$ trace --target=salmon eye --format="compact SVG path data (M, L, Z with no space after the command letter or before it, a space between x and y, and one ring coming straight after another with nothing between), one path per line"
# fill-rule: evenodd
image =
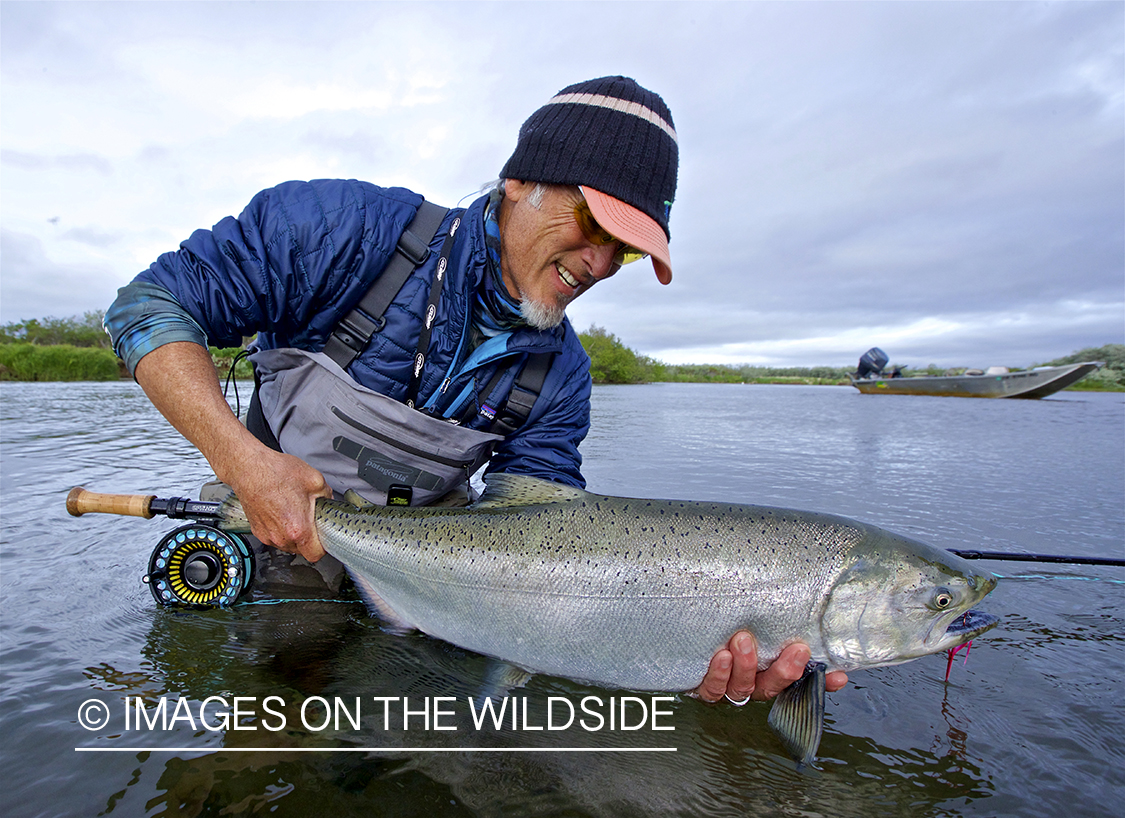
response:
M953 602L953 596L948 591L943 590L938 591L934 599L934 603L938 609L947 609Z

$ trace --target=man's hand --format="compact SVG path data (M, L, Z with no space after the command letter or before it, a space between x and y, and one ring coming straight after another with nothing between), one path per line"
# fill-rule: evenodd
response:
M227 481L241 502L251 525L253 535L266 544L287 552L299 554L310 562L315 562L325 555L315 528L314 515L316 498L331 497L332 493L320 472L298 458L263 447L255 456L253 463L238 469Z
M763 701L771 699L802 676L810 657L809 647L798 642L788 646L768 668L759 672L755 637L745 631L740 631L733 636L726 647L715 653L702 684L693 692L700 698L713 703L725 696L738 706L750 700ZM847 682L847 675L841 671L834 671L826 676L827 691L840 690Z

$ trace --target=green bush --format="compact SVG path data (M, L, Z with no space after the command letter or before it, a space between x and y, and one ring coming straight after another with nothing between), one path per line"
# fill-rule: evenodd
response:
M44 346L59 345L69 345L77 347L94 347L106 349L111 347L110 339L102 326L104 310L86 312L82 317L31 319L0 326L0 344L27 343Z
M671 382L716 383L780 383L803 384L848 384L848 368L818 367L780 367L688 364L684 365L662 365L660 380Z
M1086 376L1069 389L1109 391L1125 391L1125 344L1108 344L1101 347L1083 349L1065 357L1059 358L1042 365L1058 366L1074 363L1100 361L1105 363L1104 367Z
M591 360L590 371L594 384L632 384L650 382L656 379L655 374L656 362L637 354L626 346L614 335L599 327L591 326L589 330L579 334L579 339Z
M223 348L209 347L211 357L220 378L224 379L228 376L231 366L238 354L245 351L241 348ZM251 379L253 375L252 367L249 359L243 358L236 363L234 375L235 379Z
M116 380L120 376L117 358L111 350L94 347L77 347L70 345L40 346L28 343L0 344L0 380L37 381L95 381Z

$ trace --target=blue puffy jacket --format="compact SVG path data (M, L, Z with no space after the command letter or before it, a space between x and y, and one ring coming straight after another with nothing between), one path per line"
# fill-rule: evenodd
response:
M119 355L132 366L150 349L184 336L165 329L169 295L188 314L179 323L197 326L195 341L218 346L238 346L245 336L257 335L262 348L294 347L319 352L335 326L355 305L390 260L400 236L413 217L423 197L402 188L384 188L354 180L319 180L311 182L289 182L259 193L237 219L226 217L210 230L198 230L175 252L165 254L121 292L105 317ZM419 391L418 405L438 416L453 417L506 396L529 352L556 352L540 395L526 423L499 445L486 471L516 472L583 487L578 447L588 431L591 384L588 358L568 320L551 331L523 329L485 341L466 358L471 309L487 263L483 217L487 195L470 205L457 232ZM432 241L430 258L409 277L386 313L386 326L347 370L360 384L399 400L404 400L444 230ZM464 425L487 430L491 422L485 413L475 413ZM506 371L491 397L479 395L500 368Z

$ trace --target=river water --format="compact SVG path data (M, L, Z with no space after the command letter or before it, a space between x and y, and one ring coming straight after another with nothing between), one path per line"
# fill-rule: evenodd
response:
M110 492L189 496L209 474L202 458L164 423L133 384L4 384L0 389L0 609L0 755L8 782L0 793L0 814L7 816L99 815L683 816L874 816L1117 815L1125 798L1125 569L987 562L1003 579L981 607L1002 618L1001 625L976 641L966 663L959 655L946 684L944 655L853 674L847 688L829 696L826 732L815 768L796 770L766 725L768 705L710 706L684 696L661 701L540 676L507 694L519 718L477 729L470 710L491 677L486 660L423 636L386 634L357 601L311 598L297 590L288 601L201 612L159 608L141 581L152 547L176 522L64 513L64 497L73 484ZM591 491L778 505L843 514L948 548L1125 556L1125 395L1074 392L1029 402L861 395L846 387L665 385L595 388L592 431L582 450ZM598 716L560 730L533 729L565 724L565 707L585 702Z

